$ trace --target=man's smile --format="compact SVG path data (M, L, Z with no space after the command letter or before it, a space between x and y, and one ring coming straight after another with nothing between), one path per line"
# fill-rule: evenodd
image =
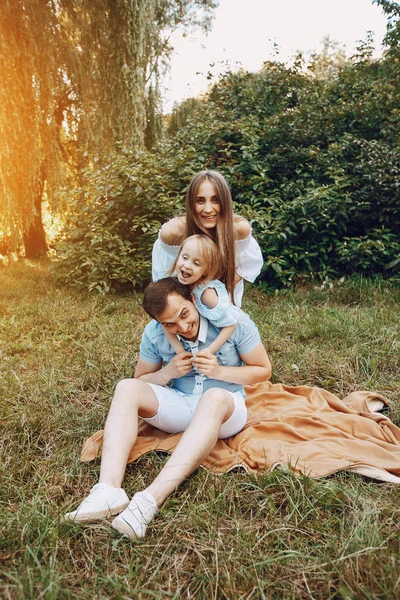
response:
M187 300L178 294L172 294L168 296L168 302L166 308L161 314L157 316L157 320L171 333L175 335L179 335L187 340L192 341L197 338L200 322L200 316L192 301Z

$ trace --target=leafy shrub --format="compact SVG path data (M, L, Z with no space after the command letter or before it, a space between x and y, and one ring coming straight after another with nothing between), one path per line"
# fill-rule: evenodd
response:
M141 288L151 278L151 249L161 224L178 211L181 198L174 185L176 180L169 176L162 159L156 161L150 153L129 153L113 155L105 167L85 172L82 187L76 189L72 203L74 209L62 237L57 244L57 258L55 264L55 274L58 280L73 286L85 287L90 290L111 292Z
M399 64L392 60L373 62L360 56L358 63L345 65L334 79L315 80L281 65L269 64L258 74L241 73L227 76L214 87L203 108L198 106L191 122L178 133L174 141L195 140L199 154L206 154L208 166L221 170L230 182L238 212L250 220L262 248L265 259L265 265L261 278L271 287L287 285L300 279L324 278L328 274L336 276L351 271L364 272L370 268L382 273L385 264L398 258L400 197L398 134L400 122ZM372 249L368 255L366 240Z
M263 249L265 262L263 277L272 288L290 284L304 279L321 278L329 274L337 274L337 245L346 233L352 212L352 201L348 190L349 184L345 179L337 178L337 180L329 185L310 188L290 202L278 197L274 199L269 198L269 206L267 210L259 203L255 202L241 213L249 219Z
M372 229L367 235L350 238L345 236L338 246L338 251L339 261L351 271L369 273L378 273L386 269L395 256L400 256L400 243L398 237L389 230L383 227L379 229Z
M74 213L58 250L59 261L58 274L66 282L99 290L112 290L141 287L150 277L150 250L160 226L182 206L180 195L193 173L205 167L217 169L225 175L231 187L236 211L249 219L263 251L265 263L261 278L269 288L287 286L299 280L321 279L355 272L384 273L386 265L399 265L400 201L400 154L398 145L400 126L400 63L389 57L376 62L361 53L355 62L340 67L333 76L318 79L295 67L290 69L278 63L267 63L259 74L241 72L224 76L205 100L185 104L184 118L174 120L174 134L162 141L154 153L121 154L110 159L106 168L88 172L75 196Z
M372 227L377 223L398 233L400 232L400 147L392 147L385 141L373 140L369 141L352 139L353 145L358 145L359 153L353 167L353 176L355 181L353 195L357 205L354 215L355 223L359 223L362 232Z

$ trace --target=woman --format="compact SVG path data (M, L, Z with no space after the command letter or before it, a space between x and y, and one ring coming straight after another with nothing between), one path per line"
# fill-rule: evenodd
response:
M152 273L154 281L169 275L170 270L177 256L180 245L189 236L203 233L215 241L219 248L223 258L225 270L224 283L235 304L240 307L243 294L243 279L253 282L259 274L263 263L263 259L259 245L253 237L251 227L248 221L238 215L233 214L233 206L230 192L227 182L221 174L212 170L206 170L198 173L192 178L186 194L186 213L169 221L162 226L158 238L153 246L152 265Z

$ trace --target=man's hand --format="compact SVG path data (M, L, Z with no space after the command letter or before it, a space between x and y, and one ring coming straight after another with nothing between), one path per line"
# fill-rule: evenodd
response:
M193 357L191 353L185 351L175 355L164 369L168 374L169 379L178 378L188 374L192 368L192 361Z
M218 362L216 356L207 349L204 349L196 353L192 360L193 367L197 369L199 373L203 374L210 378L219 379L219 375L221 371L221 366Z

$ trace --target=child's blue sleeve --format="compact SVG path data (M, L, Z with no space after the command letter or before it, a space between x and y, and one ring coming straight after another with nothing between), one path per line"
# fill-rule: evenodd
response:
M216 327L220 328L236 324L237 320L236 307L231 302L228 293L224 284L216 279L203 284L199 285L194 288L193 291L196 307L201 315L206 318ZM216 292L218 297L218 303L214 308L210 308L203 304L201 297L204 291L209 288L213 288Z

